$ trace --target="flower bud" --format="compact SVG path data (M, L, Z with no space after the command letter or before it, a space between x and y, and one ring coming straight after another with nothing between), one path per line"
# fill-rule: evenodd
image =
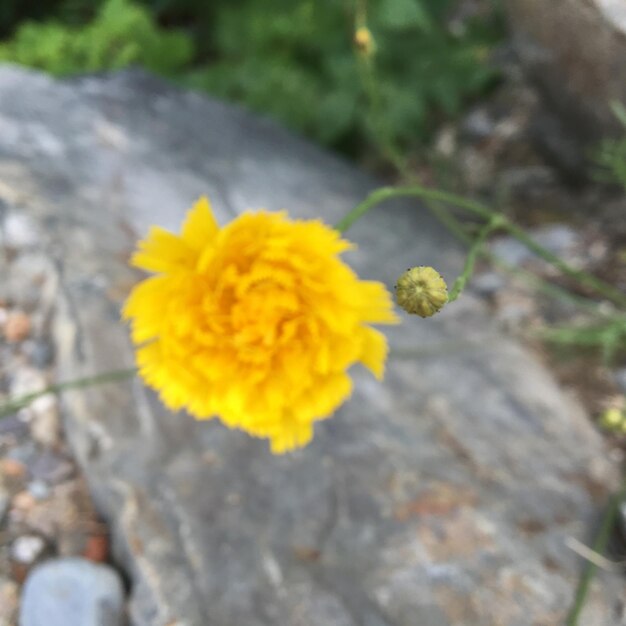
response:
M448 300L447 285L439 273L431 267L420 266L409 269L399 278L396 287L396 300L399 306L404 309L407 313L416 314L422 317L430 317L441 309Z
M370 30L367 27L363 26L357 29L354 34L354 43L357 49L363 56L368 57L372 55L375 51L375 45L373 37Z
M626 431L626 413L616 407L612 407L605 410L600 417L599 422L602 427L611 431L622 432Z

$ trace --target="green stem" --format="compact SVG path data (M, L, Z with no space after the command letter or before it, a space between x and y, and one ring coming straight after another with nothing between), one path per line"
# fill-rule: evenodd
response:
M33 401L40 397L50 393L56 394L71 389L88 387L97 384L103 384L127 378L137 373L137 368L129 368L127 369L116 370L92 376L51 385L39 390L14 399L0 406L0 418L6 417L29 405Z
M499 214L479 203L444 191L433 189L428 189L418 185L397 188L389 187L379 188L371 193L345 216L335 227L339 232L343 233L359 219L375 206L390 199L405 197L417 197L421 199L450 204L465 210L486 220L490 220ZM500 227L516 238L541 259L552 265L565 274L575 279L581 284L592 288L605 298L621 306L626 306L626 296L610 285L585 272L571 267L557 256L539 244L522 229L509 221L505 216L500 216L501 222Z
M605 317L613 317L609 314L599 311L596 303L582 296L578 296L565 289L547 281L526 270L512 265L499 258L488 250L483 248L477 253L486 259L497 268L519 278L536 289L551 297L565 301L596 316ZM439 204L431 201L426 201L428 208L443 225L447 227L463 244L471 245L472 239L462 227L458 219L453 216L443 207Z
M485 224L472 244L467 254L465 265L462 273L455 281L449 295L448 302L452 302L456 300L465 287L467 282L473 273L476 260L482 249L489 235L503 225L503 221L501 216L495 215Z
M578 296L563 288L542 279L530 272L507 263L486 249L480 249L479 254L499 269L519 278L551 297L566 301L597 316L605 317L609 314L600 312L596 303L582 296ZM445 208L432 201L426 201L428 208L443 225L447 227L463 244L471 245L472 239L463 228L457 218L453 217Z
M622 484L617 494L612 497L604 516L596 538L592 547L593 551L601 555L604 555L610 536L612 530L615 524L620 504L626 497L626 476L622 479ZM588 561L579 581L574 598L574 602L566 620L566 626L577 626L590 586L597 569L597 565L590 561Z

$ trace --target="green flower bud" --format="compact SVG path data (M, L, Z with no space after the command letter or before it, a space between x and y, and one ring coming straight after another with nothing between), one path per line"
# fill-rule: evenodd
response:
M396 287L396 300L399 306L409 313L418 315L425 318L433 315L441 309L448 300L447 285L439 273L431 267L420 266L409 269L399 278Z

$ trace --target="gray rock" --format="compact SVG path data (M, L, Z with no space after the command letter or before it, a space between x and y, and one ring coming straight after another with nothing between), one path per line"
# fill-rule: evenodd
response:
M9 491L5 485L2 477L0 474L0 526L1 526L9 509L11 501L11 496Z
M54 357L54 347L48 337L39 337L32 340L28 340L23 343L22 348L28 358L35 367L39 369L44 369L48 367L52 364Z
M470 285L471 289L483 297L491 297L506 286L506 279L503 274L493 270L490 270L473 276Z
M477 108L472 111L462 120L461 127L461 132L465 138L476 141L490 137L494 133L495 127L495 123L486 110L482 108Z
M121 626L123 622L123 588L118 574L109 566L95 564L83 559L69 558L46 561L34 569L25 582L20 609L20 626Z
M536 241L550 252L568 260L579 242L579 234L567 225L555 224L536 229L531 234ZM536 255L523 244L513 237L505 236L496 239L491 245L491 251L501 260L514 267L519 267L532 259L537 259Z
M624 26L624 3L619 0L561 0L547 3L542 0L512 0L506 3L510 25L517 51L529 74L542 88L547 103L563 122L568 134L584 143L595 143L603 136L613 136L622 130L609 107L612 100L626 102L626 64L622 62L626 55L626 30ZM573 156L560 149L560 156L567 158Z
M613 375L615 382L620 389L622 393L626 395L626 367L615 370L613 373Z
M37 399L28 407L28 414L30 418L30 432L33 439L42 446L48 448L56 448L60 442L61 436L61 422L57 405L57 401L55 396L48 394Z
M32 477L37 480L44 481L49 484L54 484L59 483L71 477L74 472L74 465L72 461L64 456L49 449L43 449L37 455L30 458L28 464L29 471Z
M585 542L618 472L580 407L563 395L549 373L515 342L500 334L479 301L468 293L429 321L405 317L403 325L387 330L392 352L384 385L356 370L354 396L331 419L318 425L313 443L301 452L274 458L264 443L220 425L166 412L153 394L135 380L64 395L66 433L102 511L111 523L115 556L131 581L130 611L133 625L163 626L175 622L191 626L308 626L523 625L562 622L571 601L582 563L564 544L569 535ZM292 215L335 222L377 184L373 180L266 121L198 95L181 92L136 71L60 83L36 73L0 67L0 134L0 179L34 199L23 209L46 228L44 249L53 257L60 285L54 319L59 375L63 380L132 364L126 328L119 322L119 306L136 275L124 263L136 240L152 223L176 230L187 208L201 193L210 195L221 224L248 207L288 208ZM435 265L451 280L462 266L463 255L451 238L415 201L378 207L349 232L360 248L348 258L362 276L393 284L401 270L416 264ZM612 607L623 591L622 580L604 572L595 582L581 623L612 625Z
M11 415L0 417L0 442L7 440L15 441L24 437L29 433L29 425L15 413Z
M35 462L39 452L38 448L31 439L22 443L18 446L11 447L7 452L7 457L19 462L28 467L29 467Z

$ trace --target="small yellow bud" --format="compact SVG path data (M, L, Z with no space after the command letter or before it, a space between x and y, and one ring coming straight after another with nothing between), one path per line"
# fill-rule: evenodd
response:
M396 287L396 301L406 312L424 317L430 317L440 310L448 300L447 285L439 273L431 267L420 266L409 269L399 278Z
M375 50L375 45L373 37L370 30L367 27L363 26L358 28L354 34L354 43L360 53L367 57L371 56Z
M599 420L601 426L609 430L621 430L623 431L626 426L626 415L621 410L616 407L612 407L604 411Z

